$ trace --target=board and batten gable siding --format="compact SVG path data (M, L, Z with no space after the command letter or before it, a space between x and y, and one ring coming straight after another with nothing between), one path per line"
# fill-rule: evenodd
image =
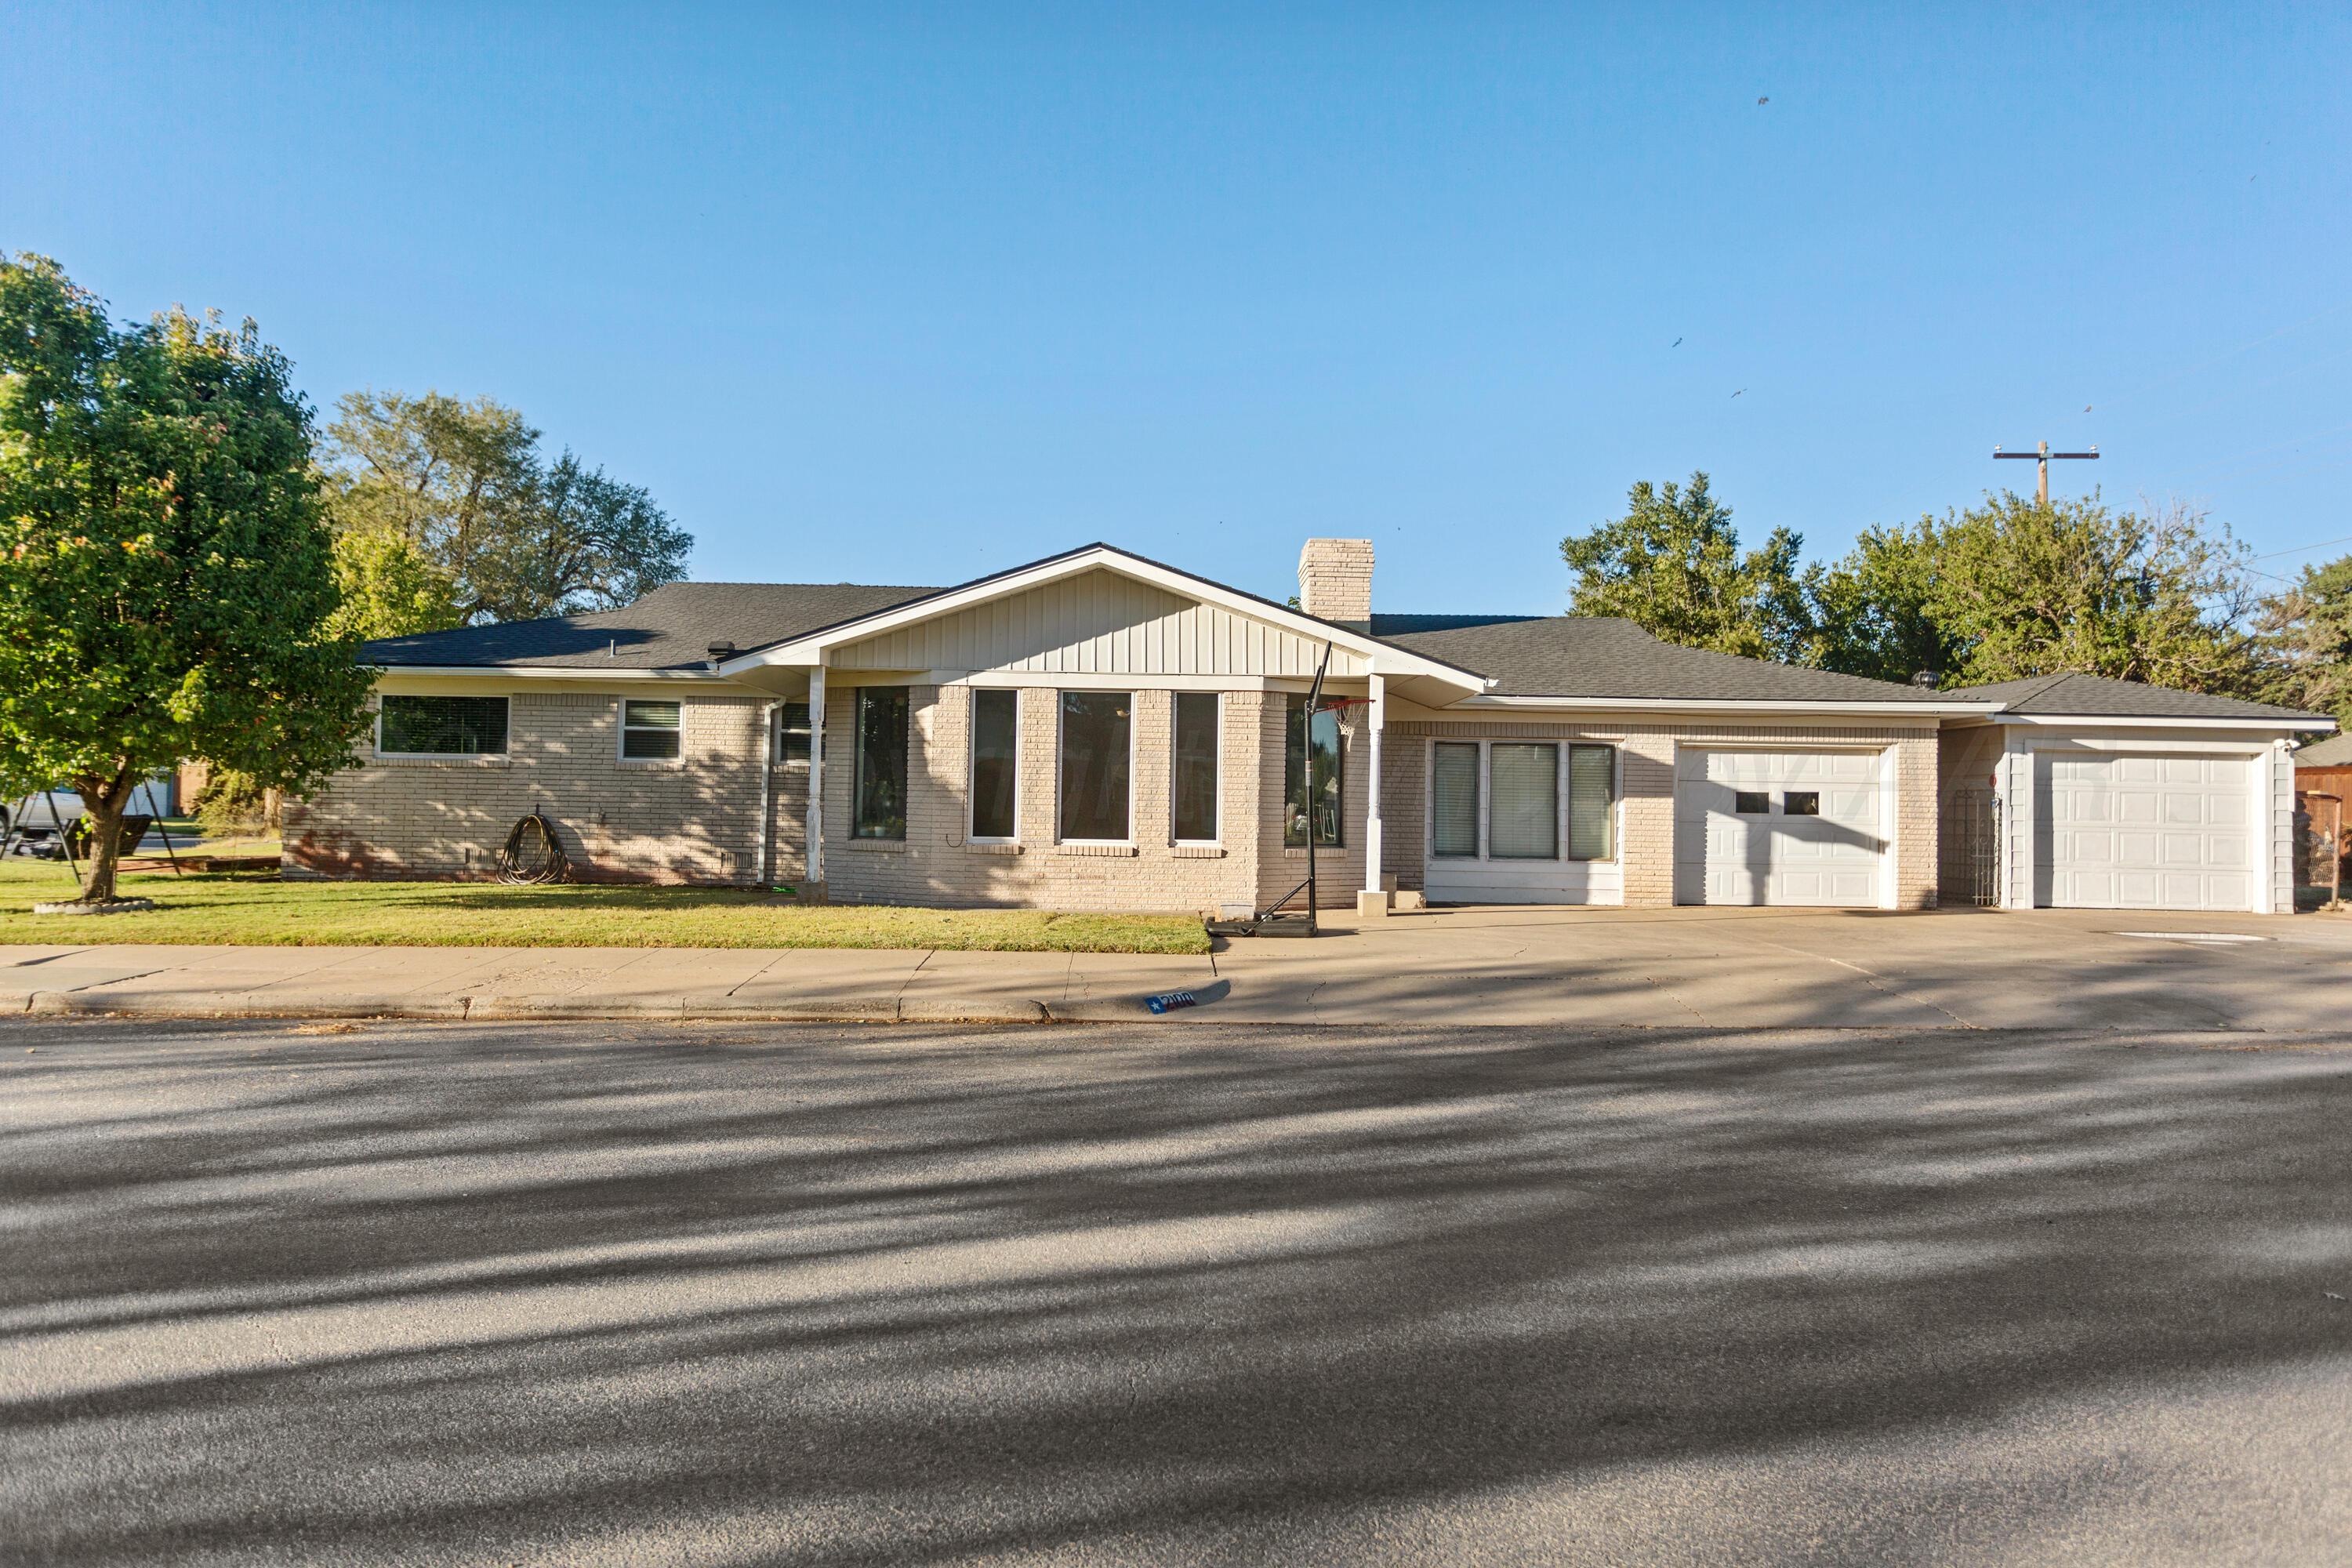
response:
M1324 642L1261 619L1182 596L1110 571L1097 570L844 645L831 656L835 667L879 670L967 670L1050 675L1220 676L1312 678L1323 655ZM1359 679L1369 673L1365 659L1342 647L1331 653L1330 677Z

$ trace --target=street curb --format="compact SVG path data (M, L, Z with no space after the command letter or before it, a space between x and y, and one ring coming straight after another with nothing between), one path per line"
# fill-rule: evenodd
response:
M26 1016L268 1020L372 1019L457 1022L702 1022L1049 1024L1058 1022L1133 1021L1150 1016L1139 1003L1123 1009L1098 1004L1064 1008L1029 998L854 998L837 1002L737 1003L680 999L646 1002L607 1000L586 1005L555 997L451 997L422 1001L394 997L360 997L318 1002L239 1000L225 995L205 1003L159 1005L105 992L40 991L29 994L22 1009Z

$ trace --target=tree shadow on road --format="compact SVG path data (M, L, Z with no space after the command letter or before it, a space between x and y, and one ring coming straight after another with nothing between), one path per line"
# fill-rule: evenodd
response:
M2067 1392L2202 1378L2341 1353L2341 1159L2352 1057L2147 1049L1965 1033L1728 1037L1693 1031L843 1030L409 1027L311 1039L272 1029L59 1026L9 1068L18 1113L0 1151L16 1267L0 1282L0 1521L34 1560L154 1563L238 1554L458 1561L499 1542L571 1542L553 1556L887 1563L1050 1551L1147 1557L1327 1514L1437 1508L1506 1489L1981 1424Z

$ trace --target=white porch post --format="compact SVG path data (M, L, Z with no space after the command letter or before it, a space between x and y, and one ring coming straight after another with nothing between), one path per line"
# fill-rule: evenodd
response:
M1382 788L1385 716L1384 678L1376 672L1370 677L1367 806L1365 838L1366 861L1362 894L1359 900L1360 912L1386 912L1388 903L1382 878L1383 836Z
M824 884L823 805L824 794L825 669L820 665L811 669L809 689L810 736L808 799L806 805L806 881L821 889Z

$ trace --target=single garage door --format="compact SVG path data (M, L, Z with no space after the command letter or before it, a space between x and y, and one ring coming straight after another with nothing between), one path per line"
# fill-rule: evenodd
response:
M1677 759L1675 892L1677 903L1871 907L1881 904L1887 842L1881 778L1883 753L1872 752L1747 752L1684 749Z
M2046 825L2036 846L2036 904L2053 907L2243 910L2253 907L2256 867L2249 759L2242 757L2040 753L2035 772L2037 816Z

